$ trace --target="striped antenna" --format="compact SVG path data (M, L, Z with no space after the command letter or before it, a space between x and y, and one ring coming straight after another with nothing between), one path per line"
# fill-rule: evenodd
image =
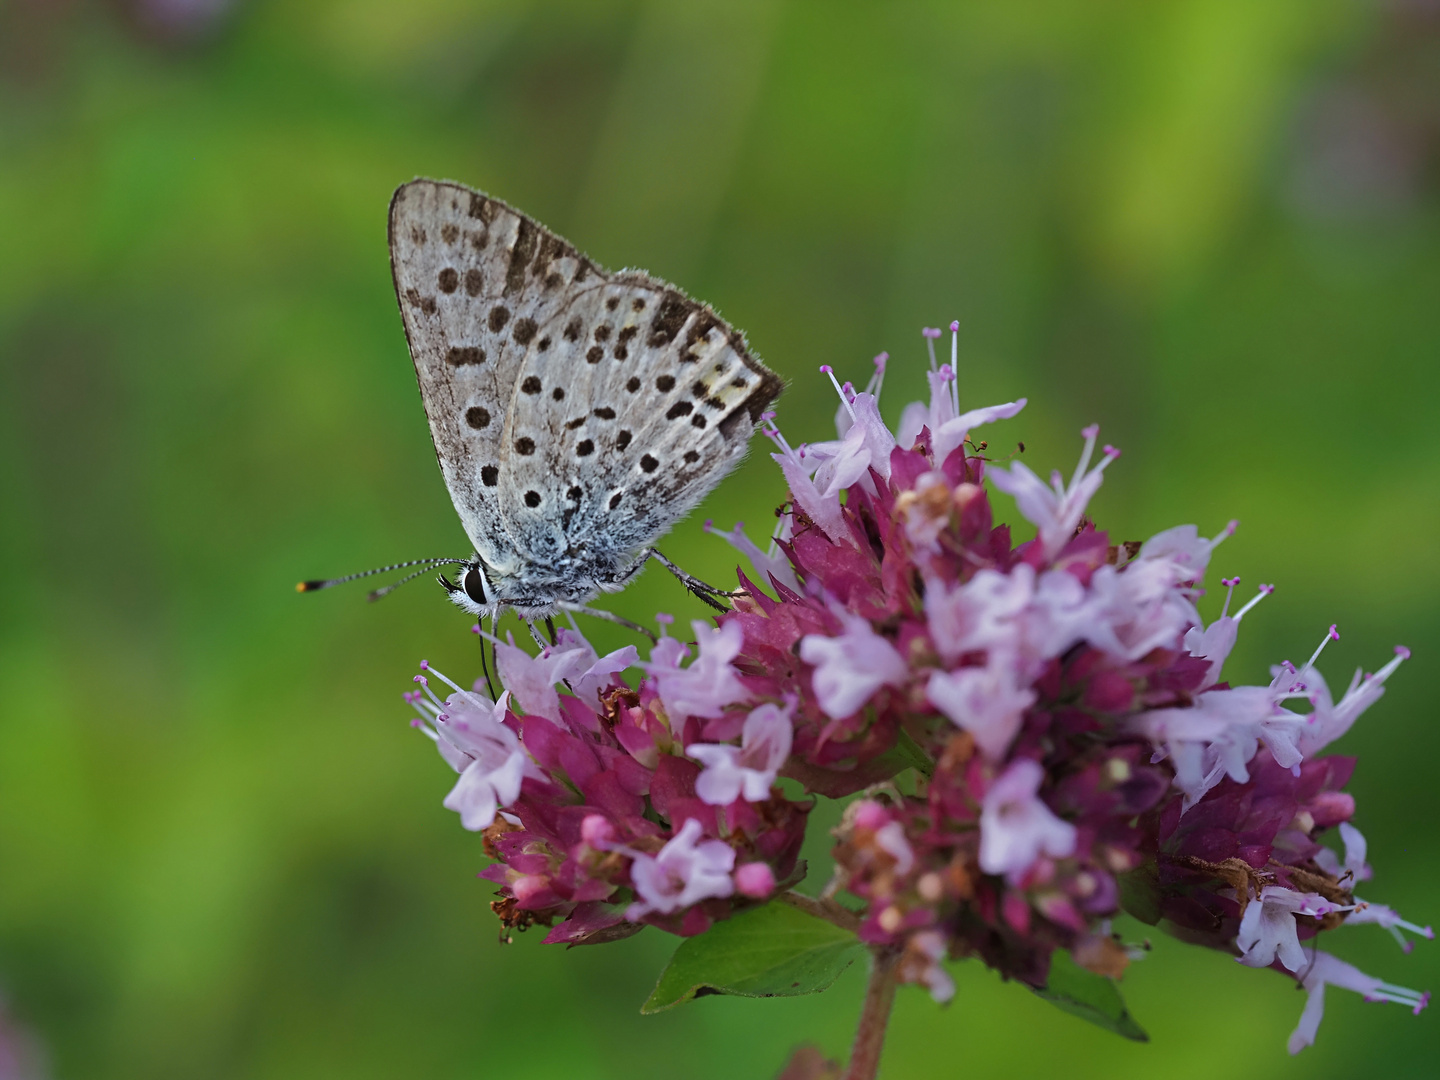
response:
M409 567L421 566L423 568L403 580L407 581L438 565L464 565L464 560L452 558L433 558L429 559L412 560L332 579L303 581L296 584L296 591L301 593L317 591L358 579ZM380 595L389 590L376 590ZM372 599L377 597L372 593Z
M376 601L403 585L428 572L437 564L431 564L414 571L397 581L374 590L368 594L367 599L372 602Z

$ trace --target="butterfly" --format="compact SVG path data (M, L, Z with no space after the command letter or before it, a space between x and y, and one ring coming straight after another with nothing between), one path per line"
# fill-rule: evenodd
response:
M440 578L454 604L479 617L514 608L528 622L560 610L581 610L600 593L620 590L652 557L663 563L704 600L722 594L686 574L654 549L654 542L707 495L742 459L755 426L783 388L780 378L751 353L743 336L706 305L642 271L609 272L530 217L485 193L451 182L417 179L398 188L389 207L389 246L396 294L440 470L474 553L465 560L424 560L458 565L455 582Z

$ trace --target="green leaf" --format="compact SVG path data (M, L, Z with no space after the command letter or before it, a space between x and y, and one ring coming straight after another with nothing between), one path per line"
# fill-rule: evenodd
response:
M1146 924L1153 926L1159 924L1162 914L1157 863L1153 859L1133 870L1119 875L1118 880L1121 906L1129 914Z
M795 996L823 991L865 950L854 934L779 901L741 912L680 944L640 1012L654 1014L702 995L715 993L751 997Z
M1075 964L1068 951L1057 950L1053 955L1046 988L1033 989L1034 993L1065 1011L1131 1040L1142 1042L1148 1041L1148 1036L1129 1013L1115 980L1094 973Z

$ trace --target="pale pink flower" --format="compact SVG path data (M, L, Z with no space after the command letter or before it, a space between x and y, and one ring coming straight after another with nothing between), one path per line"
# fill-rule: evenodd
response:
M994 781L983 798L980 825L979 865L988 874L1004 874L1014 883L1043 854L1058 858L1066 857L1075 851L1076 827L1058 818L1039 797L1038 792L1044 778L1044 769L1031 759L1019 759Z
M982 753L996 761L1003 759L1020 727L1025 712L1036 700L1035 691L1016 684L1017 665L1008 654L992 652L988 663L982 667L964 667L951 672L936 671L930 676L926 691L928 700L950 720L971 734Z
M1220 690L1211 690L1199 695L1191 707L1151 710L1134 717L1126 726L1166 749L1175 769L1175 786L1185 793L1187 810L1226 775L1239 784L1249 781L1248 765L1262 742L1282 767L1294 768L1302 759L1296 744L1308 718L1280 708L1270 687L1244 686Z
M1305 963L1305 953L1299 942L1295 919L1296 915L1319 917L1338 911L1349 911L1349 907L1338 905L1317 894L1300 892L1281 886L1265 886L1258 896L1249 902L1241 919L1236 945L1241 952L1240 962L1252 967L1268 967L1278 959L1283 966L1293 972L1298 972Z
M769 798L771 787L790 753L793 739L791 715L794 705L793 699L783 707L772 703L762 704L750 712L743 725L740 745L692 743L686 749L686 754L706 767L696 781L696 793L703 801L712 805L728 805L742 796L749 802L759 802Z
M929 636L937 651L949 663L965 653L978 650L1001 649L1011 653L1018 650L1024 630L1023 616L1027 615L1034 592L1035 578L1033 567L1022 563L1006 574L988 568L979 570L964 584L949 588L940 580L927 581L924 600Z
M524 751L516 734L502 722L508 708L508 690L493 705L481 695L458 687L440 672L422 665L456 689L443 703L432 693L424 676L416 677L425 690L407 696L422 718L411 723L434 741L443 759L461 775L441 805L460 814L462 826L471 831L481 831L492 825L499 810L517 800L526 772L538 772Z
M558 692L556 685L586 672L596 661L595 651L581 636L567 629L561 629L555 643L533 657L510 640L506 642L495 641L495 657L500 678L524 714L542 716L556 724L561 724Z
M950 525L953 500L959 492L951 492L948 479L943 472L931 470L916 478L913 490L916 498L908 500L900 512L903 516L906 537L915 550L934 550L938 538ZM932 502L927 493L943 488L943 502ZM974 485L961 485L979 491Z
M601 691L610 687L618 675L628 668L639 664L638 651L633 644L596 658L590 666L568 680L568 684L577 697L598 713L603 711L599 695ZM593 657L595 653L591 649L588 654Z
M812 684L821 709L834 720L852 716L884 685L902 685L908 677L908 665L889 641L874 632L869 621L861 617L844 613L845 632L835 637L815 634L805 636L800 643L800 659L815 667Z
M937 366L933 343L939 332L925 332L930 353L930 371L927 375L931 392L929 403L913 402L906 406L897 429L897 443L903 449L912 449L924 428L930 430L932 456L935 463L941 463L962 444L970 431L983 425L1015 416L1026 406L1026 399L994 406L978 408L960 414L958 386L958 325L952 322L951 360L949 364Z
M901 822L892 820L885 823L875 830L874 843L895 860L895 872L902 876L910 872L915 863L914 851L905 835L904 827Z
M1408 1006L1416 1016L1428 1005L1430 995L1390 984L1366 975L1351 965L1317 949L1299 981L1308 995L1298 1026L1289 1038L1288 1049L1292 1055L1314 1043L1324 1009L1324 993L1326 985L1333 985L1359 993L1369 1002L1391 1002Z
M895 446L894 437L879 415L877 399L872 395L862 392L847 400L842 389L842 403L849 411L852 422L842 437L836 441L811 444L807 449L807 465L815 470L813 480L824 498L838 497L839 492L859 483L868 490L873 488L867 477L872 468L887 480L890 473L890 455Z
M718 718L729 707L745 700L750 695L730 664L743 646L743 630L737 622L730 621L717 628L697 620L691 623L700 655L686 669L676 666L679 656L674 646L666 646L670 638L662 638L652 653L651 663L645 665L653 678L657 692L671 720L678 727L685 717Z
M907 944L909 953L920 956L924 965L918 981L929 989L934 1001L944 1004L953 998L956 990L954 981L942 964L947 951L945 936L937 930L923 930L912 935Z
M1113 448L1105 446L1101 462L1093 470L1089 470L1099 426L1092 425L1083 430L1085 444L1080 460L1069 484L1064 484L1058 470L1054 472L1049 487L1023 463L1015 462L1008 469L993 467L986 472L996 488L1014 497L1021 515L1037 527L1040 544L1047 560L1054 558L1073 536L1084 514L1089 501L1101 484L1103 471L1120 453Z
M771 455L780 467L788 485L793 500L832 541L839 543L852 543L849 531L842 515L838 495L824 496L812 479L813 468L806 464L803 447L798 451L790 446L773 422L773 414L766 414L767 427L763 430L779 448L779 452Z
M1344 863L1330 848L1322 848L1314 857L1314 861L1326 872L1338 878L1347 875L1352 883L1369 880L1374 874L1366 860L1367 852L1367 843L1362 833L1349 822L1342 822L1337 830L1344 845Z
M1406 953L1411 952L1415 944L1404 937L1402 930L1408 931L1428 940L1434 940L1434 930L1428 926L1423 927L1406 921L1394 910L1384 905L1370 903L1355 897L1356 905L1345 921L1347 925L1374 924L1388 930Z
M703 831L700 822L688 818L679 830L654 857L635 852L629 873L639 899L627 909L626 918L633 922L652 912L668 914L712 897L724 898L734 894L734 885L731 874L735 859L735 849L720 840L709 840L696 844Z
M1221 579L1228 591L1220 617L1203 629L1197 624L1186 631L1182 644L1189 655L1208 660L1210 667L1199 689L1207 689L1218 682L1222 668L1237 640L1239 623L1263 598L1274 591L1274 585L1261 585L1258 593L1233 616L1228 613L1235 587L1240 578Z
M747 557L757 574L759 583L765 585L772 576L783 585L798 594L803 591L790 561L778 547L775 539L786 539L791 518L787 514L780 518L779 527L767 550L763 551L745 533L743 523L738 522L730 532L724 532L713 527L712 522L707 521L704 526L706 531L721 538Z
M1333 703L1329 689L1312 669L1313 659L1299 675L1305 682L1315 706L1312 722L1299 740L1299 749L1308 757L1314 755L1347 732L1361 713L1383 695L1385 681L1411 654L1405 646L1396 646L1394 657L1378 671L1367 676L1358 668L1340 703Z

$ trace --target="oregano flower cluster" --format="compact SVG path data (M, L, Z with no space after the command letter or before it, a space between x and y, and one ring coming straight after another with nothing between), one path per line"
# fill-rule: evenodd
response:
M1186 524L1139 542L1116 542L1087 516L1087 505L1120 453L1087 427L1074 473L1043 480L1021 462L994 462L972 432L1020 413L1025 401L961 412L953 364L937 364L930 329L930 401L909 404L894 431L879 416L885 355L865 391L838 384L837 439L794 448L766 417L790 494L766 550L737 528L722 535L748 558L731 611L678 637L665 626L644 660L634 645L600 657L577 630L566 628L536 656L508 641L494 642L503 691L496 701L430 670L408 697L458 780L444 804L483 837L505 927L547 926L546 942L576 944L612 941L650 925L686 937L791 890L805 873L798 856L814 797L849 798L834 845L835 875L825 892L858 916L860 940L897 958L898 975L945 1001L955 990L942 961L973 956L1009 978L1043 989L1057 949L1089 972L1118 978L1135 954L1109 928L1120 912L1296 980L1310 994L1289 1049L1313 1043L1328 984L1421 1010L1429 996L1373 979L1320 949L1320 937L1348 925L1376 923L1398 937L1434 935L1360 895L1372 875L1347 784L1356 761L1324 752L1377 698L1408 652L1402 647L1372 674L1357 672L1338 700L1317 666L1334 626L1304 664L1278 663L1267 686L1230 686L1221 675L1242 621L1273 587L1235 604L1238 579L1224 579L1225 609L1207 626L1195 607L1215 552L1236 523L1208 537ZM1036 536L1018 544L992 510L993 493L1009 496Z

